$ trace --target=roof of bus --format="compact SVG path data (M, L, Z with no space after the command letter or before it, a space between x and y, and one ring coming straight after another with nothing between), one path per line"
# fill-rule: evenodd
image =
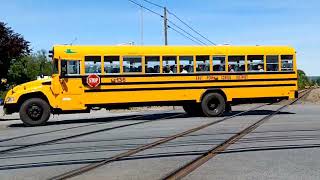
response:
M263 54L279 55L284 54L295 54L295 49L290 46L232 46L228 45L220 46L135 46L137 45L129 46L118 45L116 46L112 46L82 45L54 45L54 54L59 56L68 55L76 56L79 55L96 55L109 54L132 55L157 54L170 55L181 54L190 55L197 54L201 55L218 54L224 55L225 54L231 54L235 55L248 54L256 55Z

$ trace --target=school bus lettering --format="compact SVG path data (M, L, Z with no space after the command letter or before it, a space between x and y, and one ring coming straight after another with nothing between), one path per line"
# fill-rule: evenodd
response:
M222 75L221 78L221 80L231 80L231 76L229 75Z
M208 77L207 75L207 80L218 80L219 79L218 76L209 75Z
M236 78L238 80L244 80L248 79L248 76L246 75L237 75Z
M124 77L120 77L116 78L112 78L111 80L111 83L125 83L126 82L126 78Z
M201 76L196 76L196 80L202 80L204 78Z

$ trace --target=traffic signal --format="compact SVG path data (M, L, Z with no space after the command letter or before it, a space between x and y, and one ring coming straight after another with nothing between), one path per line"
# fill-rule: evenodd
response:
M53 58L54 54L54 50L49 50L49 55L48 56L49 58Z

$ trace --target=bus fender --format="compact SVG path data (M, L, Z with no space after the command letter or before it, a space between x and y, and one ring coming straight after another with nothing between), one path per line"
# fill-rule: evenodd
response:
M201 102L204 96L209 93L217 93L221 94L224 98L227 103L227 99L228 101L226 94L222 89L214 88L210 88L208 89L203 93L202 94L200 98L200 101L198 102Z
M50 99L52 100L52 98L46 96L43 92L39 91L34 91L36 92L32 92L25 94L21 95L18 100L17 105L20 107L24 101L28 100L26 99L35 98L40 98L44 100L52 107L54 107L54 102L51 102Z

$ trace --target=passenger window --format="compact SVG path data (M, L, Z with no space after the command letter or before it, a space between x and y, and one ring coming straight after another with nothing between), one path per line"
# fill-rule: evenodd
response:
M226 56L213 56L213 71L219 72L220 71L226 71L225 64L226 64L225 57Z
M146 56L145 59L145 72L148 73L160 73L160 57L158 56Z
M177 60L176 56L163 56L163 73L177 73Z
M104 72L109 74L110 73L120 73L120 63L119 58L120 60L119 56L104 56Z
M78 60L62 60L61 63L61 74L62 76L69 75L79 75L80 73L80 61Z
M181 56L179 57L180 65L180 72L183 73L192 73L194 68L193 60L193 56Z
M293 55L281 55L281 71L293 71Z
M266 67L267 65L266 70L269 71L278 71L279 69L279 62L278 55L267 55L266 58Z
M101 56L86 56L85 59L85 72L86 74L97 73L101 73Z
M210 57L208 56L196 56L196 71L199 72L209 72L210 70Z
M255 72L263 72L264 70L264 56L262 55L248 55L247 59L248 61L248 71Z
M123 72L142 72L142 57L140 56L125 56L127 57L123 57Z
M245 70L245 56L229 56L228 59L228 72L244 72Z

